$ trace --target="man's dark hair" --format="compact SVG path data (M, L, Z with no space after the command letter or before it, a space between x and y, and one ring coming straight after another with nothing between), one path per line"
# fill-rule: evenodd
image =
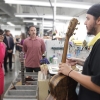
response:
M29 31L31 27L35 27L36 29L36 27L32 25L33 26L29 26L28 31Z
M6 32L10 32L10 30L6 30L5 32L8 33Z
M87 12L87 14L89 14L93 16L94 16L95 19L98 19L100 16L100 4L95 4L89 8Z
M0 35L3 35L4 32L1 28L0 31Z

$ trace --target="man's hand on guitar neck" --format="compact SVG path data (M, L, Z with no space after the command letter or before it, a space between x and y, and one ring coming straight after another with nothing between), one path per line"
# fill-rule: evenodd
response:
M68 64L69 62L71 66L75 66L77 64L83 66L85 61L84 59L76 58L67 58L66 61Z
M58 73L61 73L68 76L71 70L74 70L71 68L71 64L67 63L61 63L60 62L59 67Z

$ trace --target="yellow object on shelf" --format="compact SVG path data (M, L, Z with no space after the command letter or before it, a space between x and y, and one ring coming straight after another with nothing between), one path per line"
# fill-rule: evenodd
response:
M83 41L77 40L73 40L73 43L78 46L82 46L83 45Z

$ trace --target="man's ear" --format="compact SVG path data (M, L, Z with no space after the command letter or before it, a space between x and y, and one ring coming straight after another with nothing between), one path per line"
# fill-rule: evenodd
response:
M98 19L96 21L97 24L100 25L100 17L98 17Z

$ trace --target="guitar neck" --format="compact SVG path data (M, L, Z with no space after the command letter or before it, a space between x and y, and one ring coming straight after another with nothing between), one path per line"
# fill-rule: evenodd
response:
M66 59L68 47L68 43L69 39L67 36L64 43L63 55L62 53L62 58L61 62L64 63L66 63Z
M24 72L24 62L22 60L21 65L21 75L22 81L22 85L25 85L25 81Z

